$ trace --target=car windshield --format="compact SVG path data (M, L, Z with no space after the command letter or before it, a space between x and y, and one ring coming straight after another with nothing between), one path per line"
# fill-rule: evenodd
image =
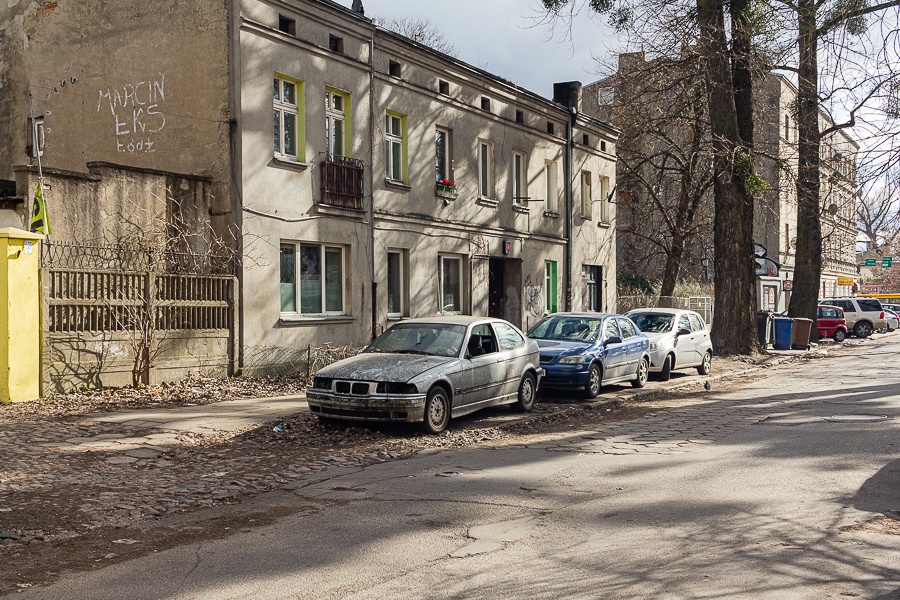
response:
M595 341L598 337L602 320L587 317L551 316L541 321L528 332L528 337L535 339L554 340L587 341Z
M405 353L454 357L459 355L463 342L466 330L465 325L423 323L401 323L390 328L377 338L366 348L365 352L376 352Z
M645 333L665 333L671 331L674 321L674 315L669 314L651 313L633 313L628 315L641 331Z

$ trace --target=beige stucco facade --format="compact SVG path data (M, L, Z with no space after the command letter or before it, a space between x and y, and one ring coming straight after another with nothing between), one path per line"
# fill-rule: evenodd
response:
M42 168L52 187L46 198L56 238L75 241L90 236L113 239L127 209L121 195L132 194L141 214L164 215L175 187L194 200L196 218L220 232L236 231L243 259L240 268L239 347L258 362L268 349L363 344L398 319L452 312L503 316L526 329L549 310L605 310L615 306L615 205L606 199L615 186L616 129L580 111L580 85L564 86L556 102L373 25L369 19L329 0L182 2L142 8L93 0L47 4L22 0L11 5L1 27L6 71L0 75L0 137L0 181L14 182L15 196L2 198L0 221L26 227L38 160L26 155L30 93L44 129ZM455 189L439 189L437 161ZM326 128L342 128L336 140Z

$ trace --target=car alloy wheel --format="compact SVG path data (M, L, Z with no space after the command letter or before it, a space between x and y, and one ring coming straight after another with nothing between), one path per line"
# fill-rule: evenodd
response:
M643 357L640 361L636 375L636 377L631 383L634 388L641 388L645 386L647 382L649 373L649 358Z
M594 362L589 369L588 380L585 387L585 395L590 399L596 398L599 394L602 386L602 369L600 365Z
M862 338L866 338L870 336L873 332L872 325L867 322L858 322L854 327L854 333L857 337Z
M423 423L424 429L429 433L437 434L445 430L449 423L450 419L450 402L446 391L439 386L435 386L429 391L425 406L425 411Z
M703 375L708 375L711 370L711 363L712 355L710 351L707 351L701 364L697 369L698 374Z
M837 329L832 336L834 341L837 343L842 343L845 339L846 335L844 331L840 329Z
M534 376L530 373L526 373L523 377L520 384L518 392L518 400L513 406L514 409L522 412L531 412L535 406L536 400L536 393Z

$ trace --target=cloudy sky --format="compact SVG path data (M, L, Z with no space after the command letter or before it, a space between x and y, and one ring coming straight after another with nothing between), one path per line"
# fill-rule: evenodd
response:
M538 19L542 14L537 0L363 0L366 16L427 18L442 32L449 43L456 47L459 59L509 80L545 97L552 95L552 83L575 80L586 84L598 80L595 56L608 56L616 41L605 22L589 18L586 12L574 21L570 40L566 25L559 24L555 31L547 24L541 24ZM353 0L337 0L349 7Z

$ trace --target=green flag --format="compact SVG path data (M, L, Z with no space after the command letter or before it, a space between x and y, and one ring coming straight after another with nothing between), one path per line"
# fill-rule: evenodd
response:
M42 189L42 183L39 181L36 188L33 205L31 225L30 232L41 232L48 236L51 234L51 230L47 212L47 209Z

